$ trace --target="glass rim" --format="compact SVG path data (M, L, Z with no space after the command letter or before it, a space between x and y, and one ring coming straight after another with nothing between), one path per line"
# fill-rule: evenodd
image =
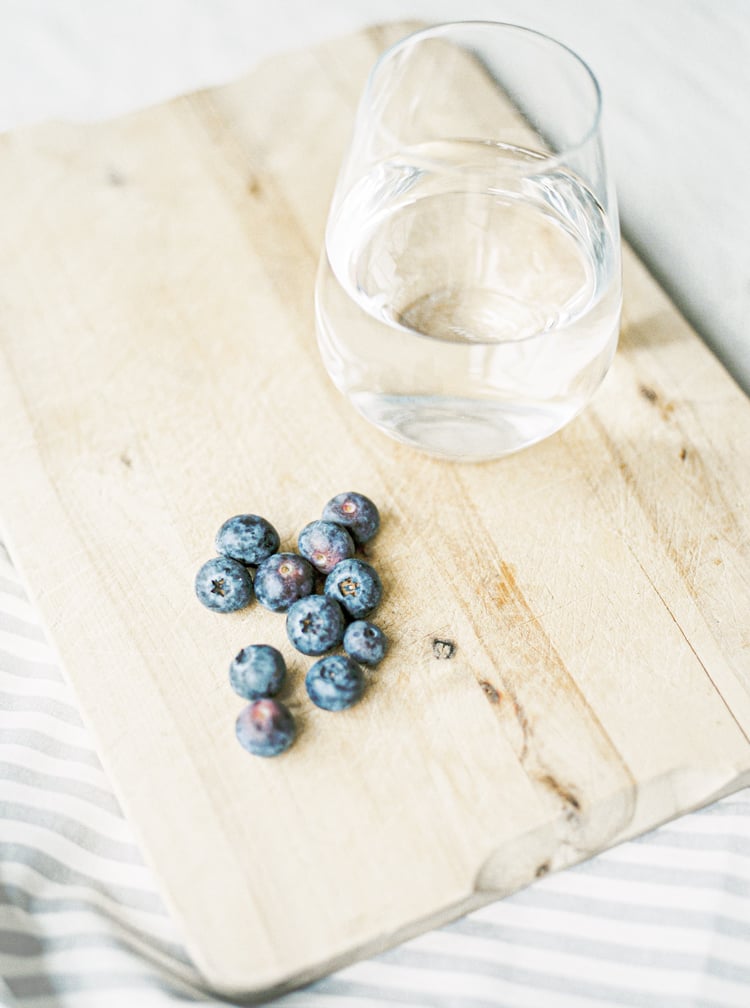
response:
M504 32L512 32L541 40L566 53L577 63L587 77L593 88L594 108L592 121L579 140L566 145L564 149L556 153L547 155L542 153L540 160L547 164L563 161L567 156L580 150L596 137L600 129L602 113L602 94L598 79L586 61L571 47L550 35L529 27L508 22L477 19L443 22L416 29L392 43L377 57L368 74L362 94L361 105L365 104L373 89L374 80L381 67L400 50L416 40L448 34L453 30L465 28L500 29ZM484 137L484 141L498 138Z

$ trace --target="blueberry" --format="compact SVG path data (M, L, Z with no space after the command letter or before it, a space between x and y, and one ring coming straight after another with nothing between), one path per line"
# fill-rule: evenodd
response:
M364 495L354 492L338 494L328 502L323 509L322 518L327 521L335 523L346 528L357 544L362 545L374 537L378 530L380 522L379 512L374 503Z
M382 586L379 576L372 566L365 562L355 558L341 561L326 578L324 591L326 595L338 601L351 616L357 619L367 616L375 609L382 595Z
M364 676L362 670L348 657L340 655L332 655L320 659L310 668L304 681L309 697L316 706L329 711L338 711L352 706L359 700L364 690Z
M279 553L271 556L262 562L256 571L254 583L255 593L259 602L272 611L286 611L293 602L312 593L314 586L314 571L308 561L299 555L290 553Z
M338 603L329 597L322 595L311 595L294 603L287 612L286 627L288 638L297 650L307 655L320 655L335 648L342 642L345 624L344 615Z
M373 666L377 665L383 658L387 648L387 638L381 629L372 623L362 620L357 620L349 625L344 633L343 644L344 648L351 658L364 665Z
M247 700L254 700L275 695L281 689L286 673L286 665L283 657L277 649L268 645L251 645L242 649L231 662L229 672L230 684L236 693Z
M253 596L253 582L250 574L243 565L232 559L222 556L211 559L202 565L195 578L195 589L198 599L207 607L215 611L227 613L241 609L249 604Z
M244 748L254 755L267 757L274 756L288 749L294 740L296 732L294 720L288 709L281 703L272 699L264 698L253 701L243 708L237 719L235 728L237 739Z
M355 549L351 536L345 529L338 525L328 521L317 520L306 525L300 533L298 539L298 550L319 571L325 574L329 573L337 563L354 555Z
M217 533L215 543L217 552L248 565L256 566L278 550L280 539L275 529L266 519L254 514L241 514L226 520Z

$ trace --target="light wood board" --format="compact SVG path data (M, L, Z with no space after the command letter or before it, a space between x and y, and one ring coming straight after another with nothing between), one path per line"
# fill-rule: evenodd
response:
M4 533L42 612L115 786L199 967L222 992L259 996L297 984L506 893L747 783L750 766L749 402L630 253L625 253L625 323L615 364L592 405L562 433L526 452L492 464L458 466L429 459L391 442L358 418L330 384L317 355L311 296L328 203L364 76L378 51L405 29L392 26L270 61L238 83L90 127L49 124L0 138L0 404L0 508ZM244 510L264 514L278 527L287 548L330 495L356 488L380 503L384 523L371 551L386 588L380 619L393 645L360 706L336 716L314 709L303 694L304 660L294 659L287 699L301 724L299 743L278 760L251 759L234 740L233 722L242 703L227 685L227 663L238 648L255 640L286 646L283 619L256 607L225 618L202 609L193 596L193 573L212 553L212 537L224 518ZM453 657L441 657L435 639L454 642Z

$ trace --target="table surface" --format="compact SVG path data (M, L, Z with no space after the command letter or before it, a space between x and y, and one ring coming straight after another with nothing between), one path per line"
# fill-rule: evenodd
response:
M745 0L557 0L412 0L325 0L269 4L246 0L192 0L56 3L52 0L0 0L0 129L50 118L82 120L107 117L187 90L236 78L264 56L379 21L412 17L430 21L477 18L511 21L537 28L568 43L589 61L604 88L606 137L620 198L624 234L746 391L750 389L750 346L740 322L750 305L750 201L742 190L750 148L744 98L750 91L750 4ZM557 1008L591 1005L747 1005L750 977L746 964L750 927L750 801L745 793L538 885L519 895L289 998L289 1004L315 1008L351 1005L472 1003ZM186 997L209 1001L181 950L100 769L11 564L0 562L0 789L0 880L7 894L0 906L0 972L8 988L0 1003L56 1007L102 1004L131 1004L135 987L142 1005L162 1005Z

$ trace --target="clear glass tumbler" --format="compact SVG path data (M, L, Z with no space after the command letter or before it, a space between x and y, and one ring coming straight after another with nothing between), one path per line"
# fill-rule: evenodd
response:
M619 234L615 194L606 169L600 129L601 95L589 66L563 44L525 28L492 22L466 22L427 28L396 43L374 65L364 92L331 206L316 287L316 319L321 355L332 380L361 414L392 437L435 455L456 460L485 460L517 451L557 431L582 409L604 377L616 349L621 301Z

